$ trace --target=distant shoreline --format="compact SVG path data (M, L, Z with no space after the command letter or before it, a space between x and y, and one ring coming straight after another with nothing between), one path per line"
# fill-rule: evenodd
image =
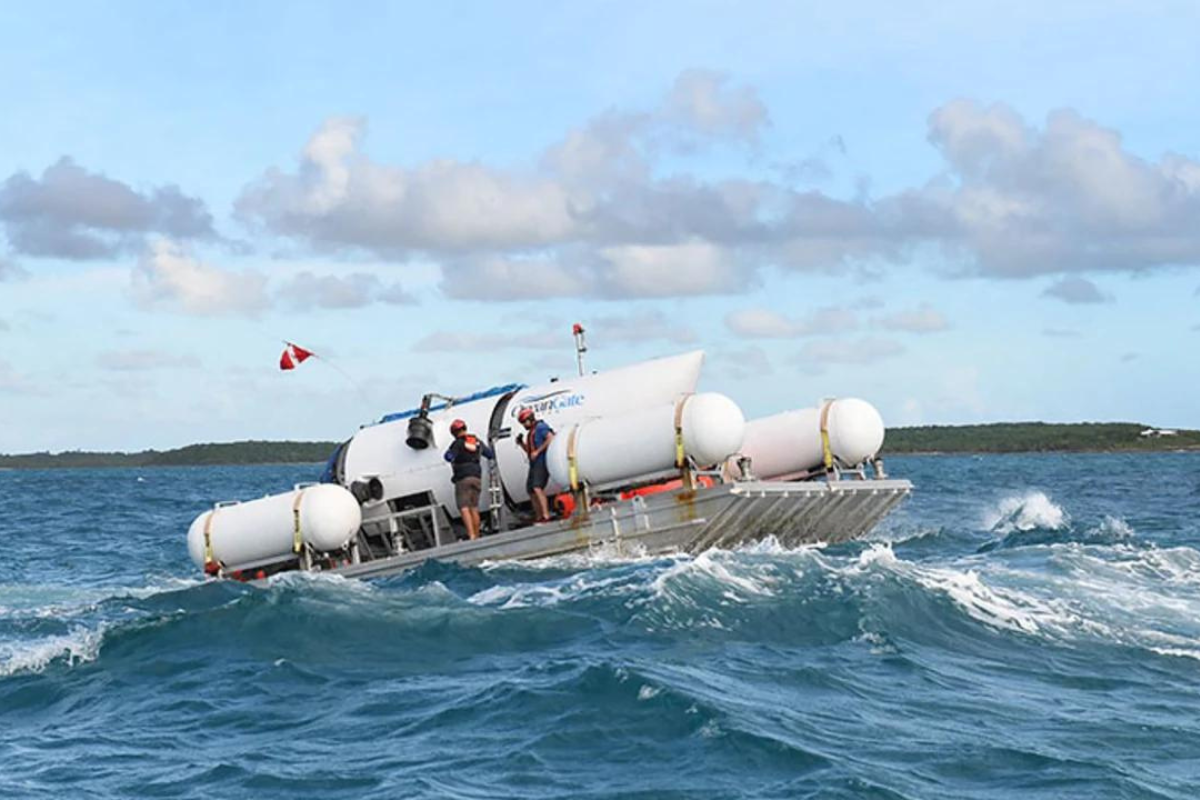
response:
M22 470L76 468L129 468L171 466L213 466L324 463L337 446L337 442L272 441L253 440L236 442L196 444L165 451L150 450L133 453L72 451L53 453L46 452L11 455L0 455L0 470Z
M1103 453L1200 452L1200 431L1179 429L1169 433L1139 423L1080 423L1066 424L1025 422L978 425L900 427L888 429L881 456L914 455L949 455L1027 453ZM324 463L339 444L332 441L250 441L196 444L170 450L148 450L135 453L70 451L55 453L0 454L0 470L71 468L128 468L166 466L210 466Z

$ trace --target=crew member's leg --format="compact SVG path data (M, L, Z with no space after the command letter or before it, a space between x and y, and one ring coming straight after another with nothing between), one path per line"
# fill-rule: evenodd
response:
M462 479L455 484L456 504L459 508L469 539L474 540L479 538L480 520L478 509L478 505L481 492L481 482L479 478L468 477Z
M537 522L545 522L550 521L549 506L545 488L549 481L548 467L545 458L540 458L531 465L531 468L532 498Z
M537 488L534 493L535 507L537 515L537 520L541 522L546 522L550 521L550 517L547 497L544 488Z

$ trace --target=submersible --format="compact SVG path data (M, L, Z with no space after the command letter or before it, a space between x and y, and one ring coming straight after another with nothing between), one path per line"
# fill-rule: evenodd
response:
M392 574L433 558L470 564L487 560L536 558L600 546L647 553L729 547L774 536L783 545L846 540L865 534L913 489L909 481L887 478L877 457L884 438L883 420L873 406L857 398L828 399L815 406L748 421L734 399L714 392L695 392L705 356L699 351L584 375L580 348L580 376L536 385L506 384L463 397L427 393L418 406L362 428L333 452L318 484L298 484L291 491L246 502L219 502L196 518L188 532L188 550L195 565L211 575L251 580L291 570L324 571L362 577ZM467 541L444 452L452 440L449 423L456 418L491 445L496 458L484 461L480 507L485 536ZM527 454L516 437L518 415L529 408L556 432L546 455L557 518L549 523L531 525Z

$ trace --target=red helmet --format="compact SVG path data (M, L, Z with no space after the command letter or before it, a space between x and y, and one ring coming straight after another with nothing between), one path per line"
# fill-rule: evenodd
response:
M455 419L450 425L450 431L453 435L466 430L467 426L465 422L461 419Z
M529 408L524 408L519 412L518 417L518 422L523 423L529 420L534 418L534 412Z

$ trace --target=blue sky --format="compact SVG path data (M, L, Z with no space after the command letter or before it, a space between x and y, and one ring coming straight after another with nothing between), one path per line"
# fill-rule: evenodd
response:
M1200 8L1192 3L903 3L444 4L211 3L200 5L149 3L0 6L0 450L135 449L245 438L338 438L429 391L463 394L484 386L572 373L571 322L586 324L596 369L698 347L708 352L705 387L732 395L751 417L810 404L824 396L858 395L876 404L889 424L1025 420L1125 420L1200 428L1200 269L1200 60L1194 39ZM298 341L327 357L285 374L275 368L283 338Z

